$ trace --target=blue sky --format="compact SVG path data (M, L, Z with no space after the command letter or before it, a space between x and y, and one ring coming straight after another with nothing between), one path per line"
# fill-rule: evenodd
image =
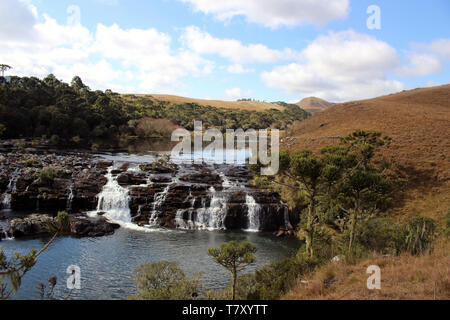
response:
M231 0L223 1L201 0L58 0L0 0L0 62L10 64L15 68L9 74L43 76L51 72L67 82L77 74L93 89L112 89L119 92L138 93L167 93L200 98L235 100L239 98L251 98L268 101L298 101L305 97L316 96L336 102L373 97L412 88L450 83L450 0L425 1L413 0L380 1L342 0ZM367 9L372 5L379 6L381 15L381 29L369 29Z

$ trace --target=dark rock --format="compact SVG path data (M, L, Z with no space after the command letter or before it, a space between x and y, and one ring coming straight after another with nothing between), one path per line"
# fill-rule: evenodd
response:
M71 232L73 236L78 237L100 237L113 234L116 229L121 227L117 224L110 223L103 217L95 220L81 218L71 219Z

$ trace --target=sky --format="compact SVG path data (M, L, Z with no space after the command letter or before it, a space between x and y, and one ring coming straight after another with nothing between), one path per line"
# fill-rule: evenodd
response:
M414 88L450 83L450 0L415 0L200 0L0 0L0 62L14 67L6 75L46 77L50 73L67 82L77 75L93 90L110 89L119 93L172 94L196 98L230 100L248 98L271 102L276 101L297 102L306 97L314 96L333 102L339 102L370 98Z

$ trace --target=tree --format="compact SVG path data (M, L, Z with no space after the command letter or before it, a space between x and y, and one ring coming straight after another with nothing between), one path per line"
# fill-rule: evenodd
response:
M4 64L0 64L0 71L2 75L3 78L4 76L4 72L10 69L12 69L12 67L8 65Z
M174 262L161 261L156 263L147 263L137 267L131 277L135 280L138 290L137 295L130 297L130 299L145 300L190 300L198 296L201 289L200 274L195 275L193 279L188 279L180 268L178 263Z
M247 267L255 262L255 258L254 254L256 253L257 249L256 245L246 241L238 243L237 241L232 241L221 244L220 248L212 248L208 249L208 254L214 258L217 263L221 265L225 268L231 273L232 277L232 300L235 300L236 294L236 285L237 277L238 273L245 269Z
M350 168L342 180L339 186L339 194L337 197L342 204L341 209L351 216L349 248L349 252L352 252L355 240L358 221L364 214L367 217L376 214L379 209L387 206L391 200L390 195L392 191L392 185L372 163L372 161L378 148L392 142L390 137L381 138L381 132L357 130L342 140L348 146L349 150L353 151L357 157L357 162L355 166Z
M316 232L316 226L319 222L318 207L320 198L328 193L332 186L338 182L342 175L345 168L352 162L354 157L344 148L340 147L331 147L322 150L322 157L317 156L308 150L292 153L284 152L280 154L280 174L281 178L286 178L289 180L286 184L275 179L274 182L290 188L296 192L300 192L304 197L308 206L306 213L306 222L304 227L306 242L306 253L310 258L314 258L314 236Z

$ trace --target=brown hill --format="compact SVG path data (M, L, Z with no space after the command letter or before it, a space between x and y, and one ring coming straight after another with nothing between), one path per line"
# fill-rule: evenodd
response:
M231 101L211 100L197 99L177 96L169 95L162 95L156 94L150 95L138 94L133 95L123 95L125 98L132 99L134 96L142 98L147 98L155 102L168 102L170 105L186 103L195 103L202 106L210 106L218 108L231 109L239 109L253 111L261 111L273 109L284 110L281 106L265 102L253 101Z
M303 109L313 114L320 112L321 112L334 105L334 104L319 98L314 97L310 97L302 100L301 102L297 103L297 105L301 107Z
M441 219L450 207L450 84L437 87L413 90L369 100L360 101L338 104L301 123L296 124L288 134L284 144L285 149L296 150L306 148L316 151L328 145L339 143L339 138L347 135L356 129L377 130L393 138L393 144L382 149L382 154L385 158L393 163L393 170L407 178L409 182L408 190L403 201L398 202L394 213L402 215L409 214L422 215Z

